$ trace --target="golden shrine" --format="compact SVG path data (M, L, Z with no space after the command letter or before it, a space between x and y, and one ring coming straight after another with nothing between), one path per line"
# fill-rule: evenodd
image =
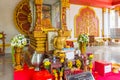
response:
M52 25L50 19L42 19L43 12L42 14L42 12L43 0L35 0L36 10L36 15L37 17L34 29L29 35L30 39L30 44L31 48L39 52L47 52L48 50L47 46L48 42L48 38L47 35L49 31L57 31L57 29L52 27ZM66 10L69 6L69 0L61 0L61 5L62 3L61 10L61 26L63 27L61 27L64 32L64 36L70 36L70 32L67 28L66 23Z

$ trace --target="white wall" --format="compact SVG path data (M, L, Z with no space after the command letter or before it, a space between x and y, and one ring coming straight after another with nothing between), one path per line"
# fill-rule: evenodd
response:
M6 43L10 43L10 39L15 35L19 33L18 32L15 26L14 21L14 12L16 5L22 0L0 0L0 32L3 31L4 31L4 32L6 35ZM9 46L6 50L6 53L10 53L11 51Z
M67 26L69 30L72 30L71 38L74 39L74 16L79 13L80 8L85 6L80 5L77 5L71 4L69 9L67 11ZM102 32L101 34L102 28L102 9L101 8L91 7L93 8L95 12L97 17L98 17L99 21L99 30L100 32L99 33L101 37Z

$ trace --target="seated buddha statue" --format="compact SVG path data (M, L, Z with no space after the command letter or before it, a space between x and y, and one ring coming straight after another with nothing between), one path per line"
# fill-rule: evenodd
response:
M61 28L59 31L58 29L58 36L54 38L53 44L55 49L54 51L54 55L58 55L58 53L63 53L63 48L67 47L66 46L66 37L65 37L61 34L63 34L63 32Z
M51 21L49 15L50 14L47 14L43 17L42 22L42 30L44 31L48 31L55 30L55 27L54 29L51 23Z

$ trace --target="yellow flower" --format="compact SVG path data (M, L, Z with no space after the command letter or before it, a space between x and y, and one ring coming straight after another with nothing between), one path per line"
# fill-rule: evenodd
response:
M72 65L72 61L68 61L68 66L71 70L73 63Z
M48 69L50 67L51 61L50 63L49 59L44 59L43 62L44 68Z
M51 63L49 61L45 61L44 64L45 66L49 66Z
M93 54L90 54L88 58L90 60L92 60L94 56Z
M95 55L90 55L90 58L93 58L94 56Z
M63 63L64 61L64 59L61 59L60 62Z
M76 61L76 65L77 67L81 67L82 64L80 60L78 58Z

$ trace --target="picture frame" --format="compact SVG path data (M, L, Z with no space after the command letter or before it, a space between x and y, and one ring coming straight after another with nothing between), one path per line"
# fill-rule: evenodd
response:
M47 4L43 4L42 9L42 19L46 17L50 18L51 20L51 5Z
M53 44L54 38L58 35L57 31L49 31L48 34L48 51L51 51L55 49Z

